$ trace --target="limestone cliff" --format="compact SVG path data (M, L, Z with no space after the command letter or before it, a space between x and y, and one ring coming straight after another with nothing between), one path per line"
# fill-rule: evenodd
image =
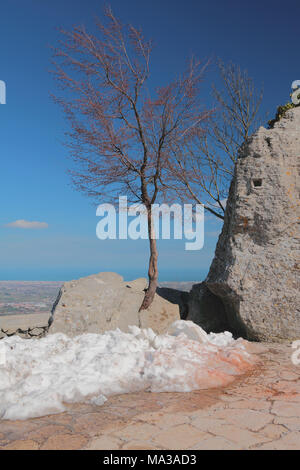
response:
M229 193L223 229L218 241L214 259L204 285L195 286L191 293L189 318L200 324L209 317L209 323L215 325L222 321L233 332L249 339L272 340L300 339L300 257L299 246L300 236L299 229L300 209L299 205L300 183L300 107L291 110L270 130L261 127L250 139L239 155ZM216 309L210 300L210 312L202 294L200 301L195 301L200 292L206 290L215 295ZM222 303L220 314L220 299Z

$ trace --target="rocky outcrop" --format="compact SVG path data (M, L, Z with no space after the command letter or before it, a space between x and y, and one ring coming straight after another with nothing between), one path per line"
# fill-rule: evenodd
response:
M150 328L159 334L165 332L170 324L179 319L179 306L169 302L156 294L154 300L149 309L139 312L147 284L147 279L139 279L126 283L121 276L115 273L104 272L77 280L71 281L64 284L54 305L49 323L49 333L62 332L72 337L84 333L101 333L118 328L125 332L129 331L128 326L135 325L141 328Z
M223 229L218 241L214 259L204 286L216 297L213 303L219 302L217 308L208 308L204 296L203 285L194 286L191 293L189 317L202 326L203 317L212 324L224 321L235 335L241 335L248 339L274 341L300 339L300 274L299 235L300 153L300 107L291 110L270 130L261 127L252 137L242 151L237 161L233 180L230 188Z

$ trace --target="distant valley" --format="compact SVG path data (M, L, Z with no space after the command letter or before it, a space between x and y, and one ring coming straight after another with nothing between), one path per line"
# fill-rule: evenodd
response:
M63 282L31 281L0 281L0 315L40 314L50 312L53 304L56 298L60 288Z

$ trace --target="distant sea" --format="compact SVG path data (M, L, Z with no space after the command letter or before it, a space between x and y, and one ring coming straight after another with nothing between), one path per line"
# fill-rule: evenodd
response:
M100 265L99 267L85 268L59 268L35 269L31 268L25 269L14 269L10 268L6 269L0 269L0 281L52 281L61 282L76 279L104 271L109 271L106 269L102 269ZM159 270L159 282L175 282L200 281L204 280L208 272L208 268L190 269L181 270L180 265L177 269L163 269ZM125 280L129 281L141 277L147 277L147 268L139 270L135 269L127 269L111 270L117 272L123 276Z

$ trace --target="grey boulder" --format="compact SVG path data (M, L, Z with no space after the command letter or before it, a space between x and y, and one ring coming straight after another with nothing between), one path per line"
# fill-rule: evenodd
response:
M128 332L128 326L134 325L143 328L151 328L158 334L165 332L172 323L180 318L178 305L169 302L156 294L153 302L148 310L139 311L147 284L147 280L142 278L126 283L121 276L115 273L105 272L65 283L61 289L53 308L49 323L49 333L62 332L71 337L84 333L101 333L118 328L124 332Z

